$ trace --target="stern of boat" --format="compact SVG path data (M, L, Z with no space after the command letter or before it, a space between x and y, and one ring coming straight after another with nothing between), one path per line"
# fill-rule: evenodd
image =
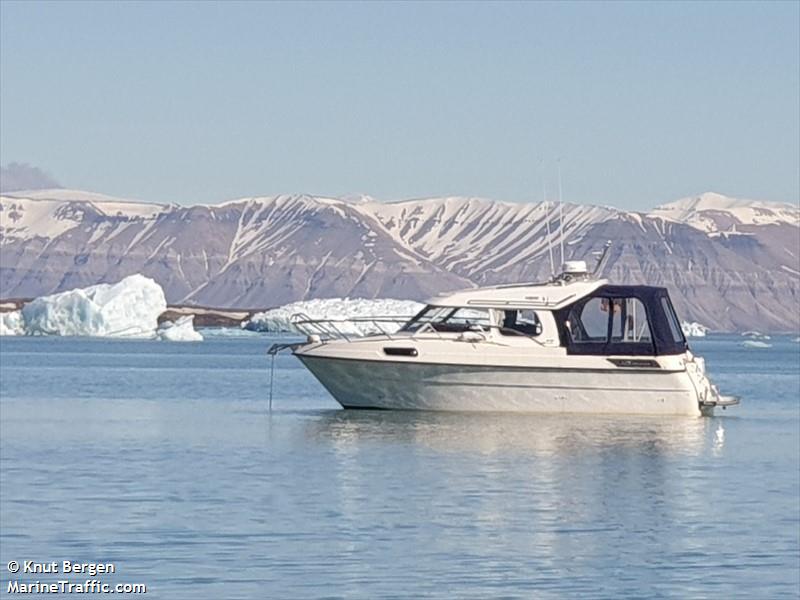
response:
M706 373L704 358L696 356L688 350L686 360L686 371L696 391L702 416L714 416L714 409L718 407L724 410L730 406L734 406L740 404L740 399L734 396L722 395L716 385L712 384Z

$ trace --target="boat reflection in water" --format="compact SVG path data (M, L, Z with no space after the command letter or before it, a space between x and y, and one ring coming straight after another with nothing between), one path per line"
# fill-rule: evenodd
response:
M335 507L339 531L359 533L365 522L386 524L385 530L370 535L370 546L380 547L380 539L411 552L413 559L401 552L392 555L398 570L414 565L417 575L442 580L440 557L453 557L453 567L442 583L455 586L471 577L489 578L518 591L527 585L536 590L535 597L548 597L547 590L569 590L572 597L600 596L615 597L621 583L613 577L595 575L616 572L615 563L644 567L654 560L669 569L709 552L692 532L709 518L709 494L722 447L714 432L720 419L689 419L682 417L589 416L375 411L331 411L305 414L302 431L304 447L326 448L324 478L330 482L323 502ZM572 579L581 571L583 580Z
M715 421L688 419L680 417L651 417L631 415L601 415L485 413L459 413L400 411L327 411L307 422L305 434L317 441L327 441L339 447L381 444L410 444L445 452L509 453L522 452L543 456L556 455L573 456L584 452L631 451L653 454L699 454L712 447L720 451L723 443L715 429L722 426Z

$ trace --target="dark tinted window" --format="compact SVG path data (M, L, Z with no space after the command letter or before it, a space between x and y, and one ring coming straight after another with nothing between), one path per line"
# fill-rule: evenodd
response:
M685 338L671 302L667 297L662 296L661 301L673 340L678 343L685 344Z
M530 336L536 336L541 333L542 327L539 318L535 311L529 310L505 310L500 332L504 335L514 335L518 334Z

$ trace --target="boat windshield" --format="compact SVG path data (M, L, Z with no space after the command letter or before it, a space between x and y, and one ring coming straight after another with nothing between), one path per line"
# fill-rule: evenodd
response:
M487 328L491 325L488 310L458 307L427 306L407 323L401 330L407 332L417 332L426 327L437 332L461 332L483 328Z

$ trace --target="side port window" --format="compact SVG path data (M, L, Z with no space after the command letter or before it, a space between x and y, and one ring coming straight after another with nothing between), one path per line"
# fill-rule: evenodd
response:
M542 325L535 311L529 310L505 310L500 330L501 335L521 335L534 337L542 334Z

